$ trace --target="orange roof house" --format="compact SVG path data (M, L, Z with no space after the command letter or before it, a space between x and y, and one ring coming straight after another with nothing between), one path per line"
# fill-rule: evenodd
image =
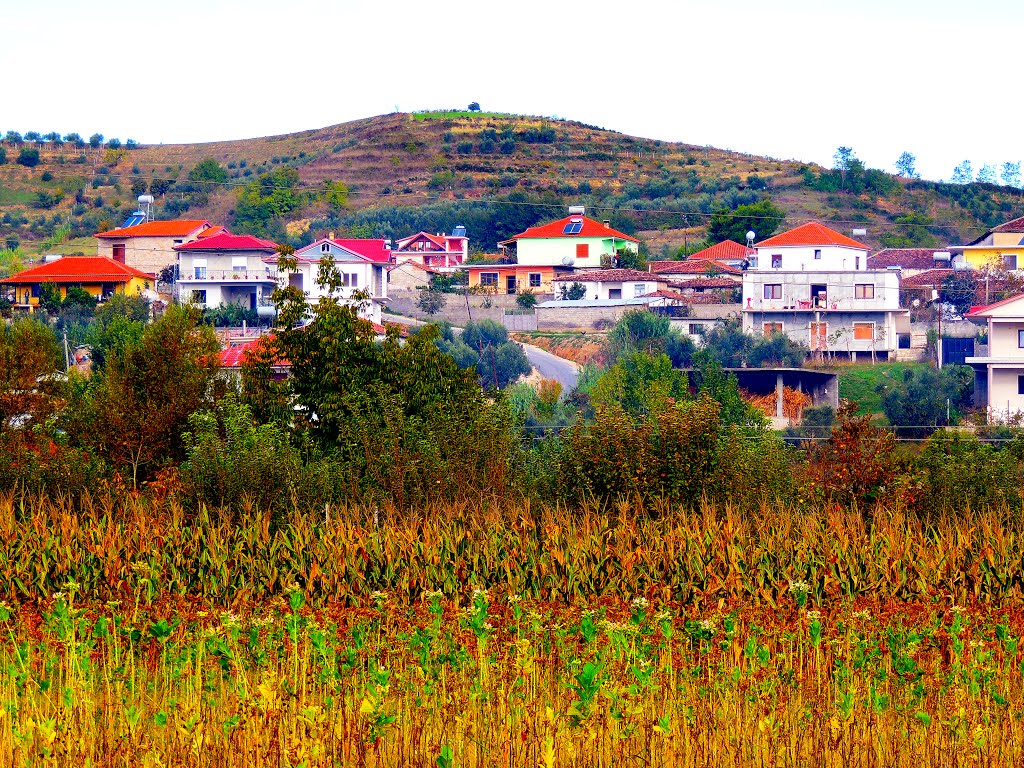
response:
M585 217L583 206L574 206L569 208L569 216L550 223L531 227L498 245L505 251L505 257L520 265L583 268L609 266L615 266L620 251L638 252L639 243L636 239L611 227L609 221L599 222Z
M174 248L197 239L212 226L207 220L174 220L170 221L150 221L134 226L119 228L96 234L99 255L151 273L157 273L166 267L176 263L177 255Z
M0 284L15 286L15 305L30 309L39 305L40 287L49 282L57 287L62 298L66 297L68 288L78 286L100 300L114 293L138 294L155 287L156 276L104 257L62 257L30 268L0 281Z

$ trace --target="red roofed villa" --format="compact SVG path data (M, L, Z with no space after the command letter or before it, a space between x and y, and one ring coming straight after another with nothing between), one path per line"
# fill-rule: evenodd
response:
M639 244L636 239L611 227L609 221L599 222L584 216L584 206L571 206L569 210L569 216L547 224L532 227L498 244L505 252L507 259L526 266L573 267L577 268L615 266L619 251L637 252Z
M168 221L150 221L133 226L119 228L96 234L99 255L154 274L177 262L175 247L198 239L205 231L211 228L210 222L203 220L172 220Z
M40 287L44 284L52 282L58 289L63 300L69 287L80 286L99 301L115 293L140 294L155 288L156 276L106 258L98 257L74 257L70 256L48 261L1 280L0 284L14 286L14 305L31 310L39 305Z
M817 222L809 222L795 228L766 239L756 244L754 255L750 257L750 269L760 271L858 271L867 269L868 246Z
M222 305L238 305L257 312L264 317L273 317L274 311L270 297L277 283L276 252L277 246L274 242L247 235L234 235L219 227L218 233L175 246L178 259L178 272L176 286L178 300L194 303L207 308L215 308Z

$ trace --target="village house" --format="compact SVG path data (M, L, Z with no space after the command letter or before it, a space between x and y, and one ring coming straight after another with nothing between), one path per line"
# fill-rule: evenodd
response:
M987 408L990 422L1012 422L1024 416L1024 293L989 305L972 309L967 315L968 319L986 322L988 341L987 354L967 357L965 362L975 370L975 404Z
M396 263L411 262L427 267L449 268L461 265L468 258L468 240L465 227L460 225L455 227L450 235L440 233L433 235L422 231L413 235L397 240L392 252L393 259Z
M210 309L231 303L272 317L273 313L270 297L277 283L277 267L271 257L276 253L277 245L273 242L246 235L233 235L225 231L211 237L205 237L173 247L178 257L178 277L176 283L179 301L194 303Z
M583 206L574 206L569 208L569 216L547 224L532 227L498 244L503 250L506 261L522 266L541 266L577 268L616 267L619 251L638 252L639 240L611 228L609 221L599 222L585 217Z
M279 281L300 289L314 302L326 294L325 289L317 281L320 262L325 256L331 258L341 278L340 299L356 302L355 293L365 293L369 298L361 304L360 315L372 322L380 324L382 306L387 300L387 269L391 262L391 249L384 239L337 239L329 236L318 240L296 251L294 255L296 262L295 270L287 274L278 274Z
M979 270L1003 270L1012 271L1024 268L1024 216L996 226L968 244L949 246L948 250L953 254L961 256L969 267Z
M387 278L389 291L400 290L417 290L429 286L436 271L415 261L409 260L388 267Z
M108 258L80 256L66 256L48 260L41 264L0 280L0 285L12 286L14 290L14 305L19 308L31 310L39 306L42 284L54 284L62 300L66 297L68 288L79 286L100 302L115 293L155 297L156 276L139 270Z
M742 313L744 331L761 334L784 333L794 341L807 345L815 355L838 354L857 360L858 355L869 355L873 359L891 359L898 348L898 334L909 332L908 312L900 307L899 275L897 270L867 270L868 246L818 223L811 222L758 243L743 278Z
M606 300L635 299L656 292L667 284L671 278L639 270L627 269L595 269L576 272L553 279L556 299L561 298L562 286L568 290L570 286L577 284L583 286L584 294L581 298L593 300Z
M904 278L935 269L949 269L952 265L950 252L942 249L920 248L887 248L879 251L868 257L867 269L898 269Z
M175 247L198 239L209 230L214 229L213 235L224 228L213 228L209 221L201 220L172 220L168 221L151 221L133 226L124 227L96 234L98 241L98 256L105 257L145 272L156 274L167 267L178 263Z
M529 292L537 294L552 294L555 290L554 282L556 278L573 272L572 267L541 265L524 265L494 262L493 263L469 265L463 267L467 274L467 286L471 292L484 292L506 294Z
M691 258L681 261L665 261L649 263L649 271L656 274L676 276L681 279L692 276L708 277L729 276L738 278L742 276L743 269L718 260L708 259L695 259Z

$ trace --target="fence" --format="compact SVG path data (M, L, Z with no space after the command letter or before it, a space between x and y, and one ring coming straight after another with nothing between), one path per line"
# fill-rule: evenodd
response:
M537 321L537 314L535 310L521 310L523 309L512 310L506 309L503 314L502 321L507 330L512 331L536 331L538 326Z

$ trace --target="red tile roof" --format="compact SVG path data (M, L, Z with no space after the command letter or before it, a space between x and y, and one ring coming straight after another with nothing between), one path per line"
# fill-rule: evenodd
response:
M865 250L869 250L868 246L827 227L817 222L810 222L769 238L756 244L758 248L773 246L841 246Z
M944 281L949 275L953 274L955 270L948 268L937 268L921 272L912 276L907 277L900 279L900 288L934 288L942 285Z
M663 298L679 301L685 301L686 297L676 292L664 289L660 289L656 291L644 294L638 298L650 298L654 297Z
M529 228L523 232L512 237L507 242L523 239L546 238L614 238L637 242L635 238L606 226L602 223L588 218L584 216L572 215L547 224ZM566 234L564 230L571 220L582 220L582 226L580 232L573 234Z
M135 277L156 282L156 276L133 268L105 257L73 257L69 256L30 268L0 281L9 284L25 284L50 282L63 284L88 283L126 283Z
M196 236L200 239L208 238L225 233L229 233L225 226L212 226L208 229L204 230Z
M320 257L319 247L323 242L328 242L357 255L372 263L391 263L392 251L388 248L385 239L336 239L322 238L296 251L296 256L311 261L319 261ZM314 250L317 246L314 258L304 255Z
M273 335L265 335L240 344L231 346L221 351L220 356L220 364L222 368L240 368L248 357L250 352L258 350L261 346L272 343ZM274 367L290 367L290 361L279 356L273 362Z
M971 241L968 245L975 245L979 244L994 233L1024 233L1024 217L1020 217L999 225L989 230L975 240Z
M198 229L211 226L207 220L174 220L172 221L153 221L131 227L114 229L106 232L95 234L97 238L162 237L184 237L192 234Z
M695 259L691 258L684 261L672 262L658 269L656 273L664 275L682 274L695 275L707 275L711 273L742 276L742 270L719 261L708 259Z
M690 260L699 259L721 260L728 259L732 260L745 259L754 252L746 246L731 240L726 240L694 253L689 258Z
M945 249L913 248L889 248L878 251L867 259L867 269L884 269L897 266L906 269L931 269L935 267L934 253Z
M204 237L192 242L174 246L175 251L209 251L213 250L248 251L258 251L275 252L277 247L274 242L247 235L233 235L225 231L210 237Z
M742 284L738 281L728 277L697 277L681 281L669 283L669 287L674 288L692 289L695 288L737 288Z
M989 310L1017 301L1024 298L1024 294L1018 294L988 305L976 306L972 306L970 310L965 317L978 317L985 316Z
M554 278L552 282L643 282L648 281L667 282L667 277L653 273L632 269L595 269L582 271Z

